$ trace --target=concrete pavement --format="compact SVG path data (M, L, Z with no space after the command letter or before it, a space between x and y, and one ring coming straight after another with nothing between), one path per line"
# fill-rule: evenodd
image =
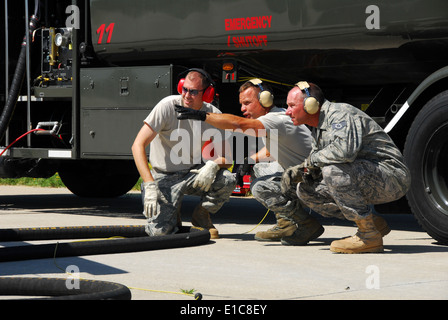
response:
M252 239L255 232L271 227L275 220L273 214L269 213L265 222L252 231L267 212L265 208L251 198L232 198L212 220L222 237L202 246L152 251L63 258L6 262L0 263L0 276L67 277L63 270L73 264L80 269L80 278L118 282L131 288L132 300L194 300L191 296L180 294L182 290L200 292L205 300L351 300L355 299L394 300L409 299L413 300L448 299L448 247L439 245L419 227L411 214L388 214L383 216L390 224L392 232L384 238L385 252L381 254L364 254L354 255L334 254L329 251L331 241L356 233L356 228L350 222L317 217L325 227L325 233L318 239L304 247L289 247L273 242L262 243ZM65 189L0 186L0 228L61 226L144 224L139 193L131 193L116 199L83 199L75 196ZM197 198L186 196L182 208L183 225L190 225L191 212L197 202ZM0 243L0 247L27 244L15 242L11 243ZM56 241L40 241L32 243L47 243Z

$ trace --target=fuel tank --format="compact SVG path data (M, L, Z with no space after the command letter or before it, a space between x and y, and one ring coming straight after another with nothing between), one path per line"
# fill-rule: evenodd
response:
M187 1L165 0L90 0L90 6L92 39L97 54L112 61L126 60L131 58L148 59L171 53L204 51L212 53L233 51L238 52L244 51L328 49L364 49L397 48L411 41L432 38L437 34L445 37L441 29L448 30L448 2L443 0L376 1L377 5L371 6L372 0L345 0L341 1L327 0L193 0Z
M115 64L149 64L158 59L167 60L192 58L197 59L231 56L248 61L252 59L255 67L268 65L277 74L294 71L308 77L323 78L318 75L325 71L325 76L331 77L333 68L356 66L345 76L349 77L371 66L382 64L387 68L387 72L401 72L409 64L420 64L426 74L446 63L445 58L448 52L448 2L444 0L399 0L395 1L379 0L372 6L370 0L208 0L179 1L175 0L90 0L91 36L96 55L107 62ZM413 75L405 72L402 76L409 77Z

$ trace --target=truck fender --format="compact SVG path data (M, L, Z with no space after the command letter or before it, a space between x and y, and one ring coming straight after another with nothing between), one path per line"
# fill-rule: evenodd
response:
M391 120L384 129L386 133L390 133L404 115L418 98L421 94L431 86L441 80L448 78L448 66L440 69L436 71L429 76L414 90L405 103L399 110L395 116Z

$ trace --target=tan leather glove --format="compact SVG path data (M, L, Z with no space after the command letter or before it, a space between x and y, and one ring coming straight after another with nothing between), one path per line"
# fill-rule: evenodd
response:
M190 172L197 173L197 175L193 184L193 188L198 188L203 191L208 192L215 178L217 173L220 169L218 164L217 164L213 161L210 160L206 162L206 164L202 167L203 168L190 170Z
M159 209L159 205L157 201L158 197L158 188L156 182L152 181L150 182L144 182L142 183L143 201L143 205L144 209L143 213L146 218L152 218L157 216L160 211Z

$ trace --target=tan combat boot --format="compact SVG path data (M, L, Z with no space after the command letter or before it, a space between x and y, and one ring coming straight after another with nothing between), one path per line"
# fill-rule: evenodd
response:
M381 217L377 215L373 214L373 220L376 228L380 233L382 237L383 237L390 233L391 230L388 225L386 221Z
M280 241L282 237L292 235L297 228L296 224L292 222L285 219L281 218L276 215L277 219L277 224L273 227L265 231L260 231L255 234L254 238L259 241Z
M219 233L218 231L212 223L209 212L200 205L194 209L191 222L193 226L204 228L209 230L211 239L219 239Z
M282 245L293 246L301 246L306 245L309 241L313 241L319 237L324 233L324 229L318 220L311 216L307 216L309 217L305 220L297 222L297 228L294 233L290 236L286 236L281 239Z
M353 236L333 241L330 247L330 251L334 252L343 253L375 253L384 251L382 237L381 233L377 230L375 224L373 214L370 214L367 218L361 219L355 221L358 227L358 232Z

